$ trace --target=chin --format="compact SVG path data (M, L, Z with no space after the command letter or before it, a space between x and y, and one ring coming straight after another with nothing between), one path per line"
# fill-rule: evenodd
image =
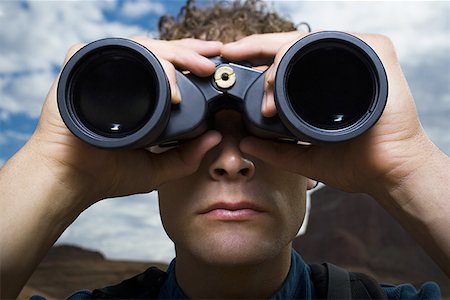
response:
M279 255L284 248L290 244L290 240L281 241L279 237L271 237L267 235L259 235L254 232L239 232L234 231L230 232L223 232L214 234L214 236L205 236L201 242L191 249L196 257L204 263L211 265L223 267L231 267L255 265Z

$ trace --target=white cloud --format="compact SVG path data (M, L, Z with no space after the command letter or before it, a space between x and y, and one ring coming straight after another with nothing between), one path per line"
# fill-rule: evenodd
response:
M107 20L103 12L107 10L111 11L117 8L116 2L108 1L44 1L28 2L0 1L0 46L2 54L0 58L0 120L7 120L11 114L24 113L34 119L38 116L44 100L69 47L73 44L110 36L127 36L145 33L149 30L137 26L122 24L116 21ZM98 203L82 214L60 239L59 243L63 242L79 244L91 248L96 248L113 258L169 261L174 255L172 244L163 231L160 221L155 195L149 197L140 195L117 199L112 199ZM0 134L0 145L7 144L15 140L26 141L30 135L2 130ZM5 162L3 156L0 160L0 166Z
M275 8L283 12L295 22L308 21L314 30L324 29L360 32L381 33L389 36L395 44L401 61L412 63L417 59L423 59L436 53L448 53L450 45L449 34L449 26L450 2L424 1L407 2L401 1L309 1L302 2L298 1L281 1L274 3Z
M43 69L19 75L11 75L0 78L0 88L2 92L2 100L0 103L0 108L5 115L19 113L24 113L33 118L37 118L39 115L47 93L56 75L49 69ZM2 119L7 118L2 116Z
M30 137L30 134L26 133L23 133L11 130L2 130L0 133L0 145L10 143L11 140L14 140L23 142L27 141Z
M154 2L138 0L139 1L127 1L125 2L121 12L123 16L132 17L140 17L145 15L149 13L154 13L160 15L165 14L165 10L164 5L158 2Z
M37 117L51 83L56 76L56 71L62 63L66 53L70 46L79 42L86 42L109 36L127 36L145 33L145 29L135 26L123 24L107 20L102 11L115 9L115 2L107 1L38 1L34 2L2 1L0 5L0 23L4 25L0 27L2 55L0 57L0 92L2 99L0 103L0 108L4 110L2 117L6 114L23 112L32 117Z
M155 261L168 262L175 256L173 244L164 231L161 223L157 199L157 194L154 192L149 194L136 195L100 201L81 214L79 218L64 232L57 242L57 244L66 243L80 245L89 248L98 249L109 258L116 259L127 259L147 261L151 260Z
M69 46L80 41L85 42L108 36L126 36L146 33L147 29L107 20L102 12L118 9L115 1L39 1L27 3L23 9L23 2L0 1L0 50L0 120L6 120L11 113L25 113L32 117L37 117L49 87L56 76L54 66L60 66ZM396 45L401 62L418 69L418 65L433 59L446 56L449 52L449 3L441 2L361 2L280 2L273 3L276 9L290 15L295 22L308 21L314 29L324 28L328 29L379 32L390 36ZM88 209L75 221L59 239L58 243L73 243L100 250L110 258L123 259L168 261L174 256L173 245L162 228L155 193L148 195L138 195L101 201ZM120 14L132 17L151 12L159 13L162 8L152 2L125 3ZM433 139L438 140L438 144L450 147L449 126L431 126L427 130ZM16 139L24 140L29 137L8 131L0 134L0 144ZM438 100L433 99L437 111L444 105L449 105L448 85ZM417 101L429 100L428 90L418 91ZM434 106L420 101L417 107L425 109ZM417 78L421 83L429 79ZM0 166L5 162L0 157Z
M448 139L450 127L450 122L444 122L449 118L440 112L449 112L450 87L448 83L450 79L450 1L415 1L411 2L401 1L278 1L273 3L274 8L287 16L296 23L306 21L311 25L313 30L337 30L355 32L379 33L390 37L396 48L397 54L414 96L418 111L424 126L431 139L446 153L450 154ZM435 119L442 120L438 125Z

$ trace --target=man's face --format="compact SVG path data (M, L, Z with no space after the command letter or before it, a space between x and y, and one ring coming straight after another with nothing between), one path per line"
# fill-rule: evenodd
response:
M221 143L206 154L199 168L194 174L166 184L159 188L159 198L161 217L166 231L175 244L177 256L199 260L204 263L220 265L252 264L272 258L288 247L295 236L304 218L307 181L304 177L275 168L255 158L242 153L239 148L240 141L246 134L240 114L233 111L221 111L215 115L215 127L223 136Z

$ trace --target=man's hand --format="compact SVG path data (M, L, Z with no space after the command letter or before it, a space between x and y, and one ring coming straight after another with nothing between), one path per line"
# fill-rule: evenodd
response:
M407 85L399 66L393 46L387 38L375 35L358 35L363 39L379 54L388 74L389 86L389 97L386 109L379 121L368 133L357 139L349 142L334 144L306 146L280 144L249 138L242 143L242 148L246 151L281 167L346 191L357 192L369 192L373 189L374 183L386 178L393 177L401 178L410 171L400 167L406 164L418 164L410 159L416 159L418 150L417 143L425 136L416 115L414 104ZM267 117L272 116L277 112L273 92L273 87L277 67L283 55L293 43L305 34L296 32L263 35L254 35L243 39L234 44L223 45L222 56L228 57L249 59L252 55L271 54L274 58L274 62L266 72L265 97L263 103L262 114ZM419 150L424 150L421 146Z
M24 147L0 169L0 202L1 206L0 229L2 233L0 255L1 298L15 298L26 281L43 256L69 224L87 207L104 198L147 192L168 181L187 175L196 171L205 153L220 142L220 133L211 131L177 148L161 154L155 154L143 149L119 151L107 151L92 147L75 137L66 127L61 118L57 108L56 93L57 80L55 80L47 96L36 131ZM170 83L173 104L183 101L176 85L175 66L183 70L187 70L199 76L210 76L215 70L215 65L204 56L216 56L220 54L221 43L196 40L162 41L139 37L133 39L145 46L155 54L162 64ZM82 46L78 45L71 48L66 58L66 61Z
M389 91L388 101L384 112L380 119L368 132L357 138L348 142L307 146L282 144L250 137L241 142L241 150L279 167L325 183L326 184L350 192L364 192L370 194L400 222L422 245L450 277L450 237L447 232L450 227L450 211L447 199L450 192L450 160L429 140L419 122L413 99L399 64L394 47L389 39L381 35L361 34L354 34L372 47L379 56L387 72ZM276 115L276 106L273 94L273 86L277 67L283 55L294 42L306 34L291 32L249 36L237 42L224 45L222 55L226 58L238 60L251 60L260 56L274 58L274 62L266 72L265 97L262 107L262 114L267 117Z
M62 121L57 109L56 98L56 80L47 97L37 129L29 144L57 174L57 178L64 178L70 187L91 195L90 201L96 201L104 198L151 191L164 182L184 176L195 171L203 155L219 141L217 133L210 132L195 140L179 148L160 154L154 154L144 149L120 151L109 151L98 149L86 144L74 136L66 127ZM172 98L172 103L177 103L181 101L181 96L176 83L175 69L174 65L183 70L188 70L199 76L209 76L216 70L214 64L203 56L213 56L219 54L221 43L196 40L160 41L136 36L134 40L145 46L155 54L161 62L170 82ZM78 50L81 46L75 46L70 50L66 60Z

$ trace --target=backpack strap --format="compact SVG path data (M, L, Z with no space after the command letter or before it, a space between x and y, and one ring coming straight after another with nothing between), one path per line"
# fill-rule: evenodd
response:
M311 274L311 278L314 284L317 299L381 299L387 299L385 292L375 280L369 276L361 273L353 272L349 272L339 267L329 263L325 263L321 264L310 264Z
M159 292L167 277L167 273L155 267L149 267L146 271L131 278L123 281L117 285L109 286L99 289L95 289L92 294L92 299L157 299Z
M328 271L328 285L327 287L328 291L327 295L327 299L352 299L349 273L345 270L339 267L329 263L324 263Z

